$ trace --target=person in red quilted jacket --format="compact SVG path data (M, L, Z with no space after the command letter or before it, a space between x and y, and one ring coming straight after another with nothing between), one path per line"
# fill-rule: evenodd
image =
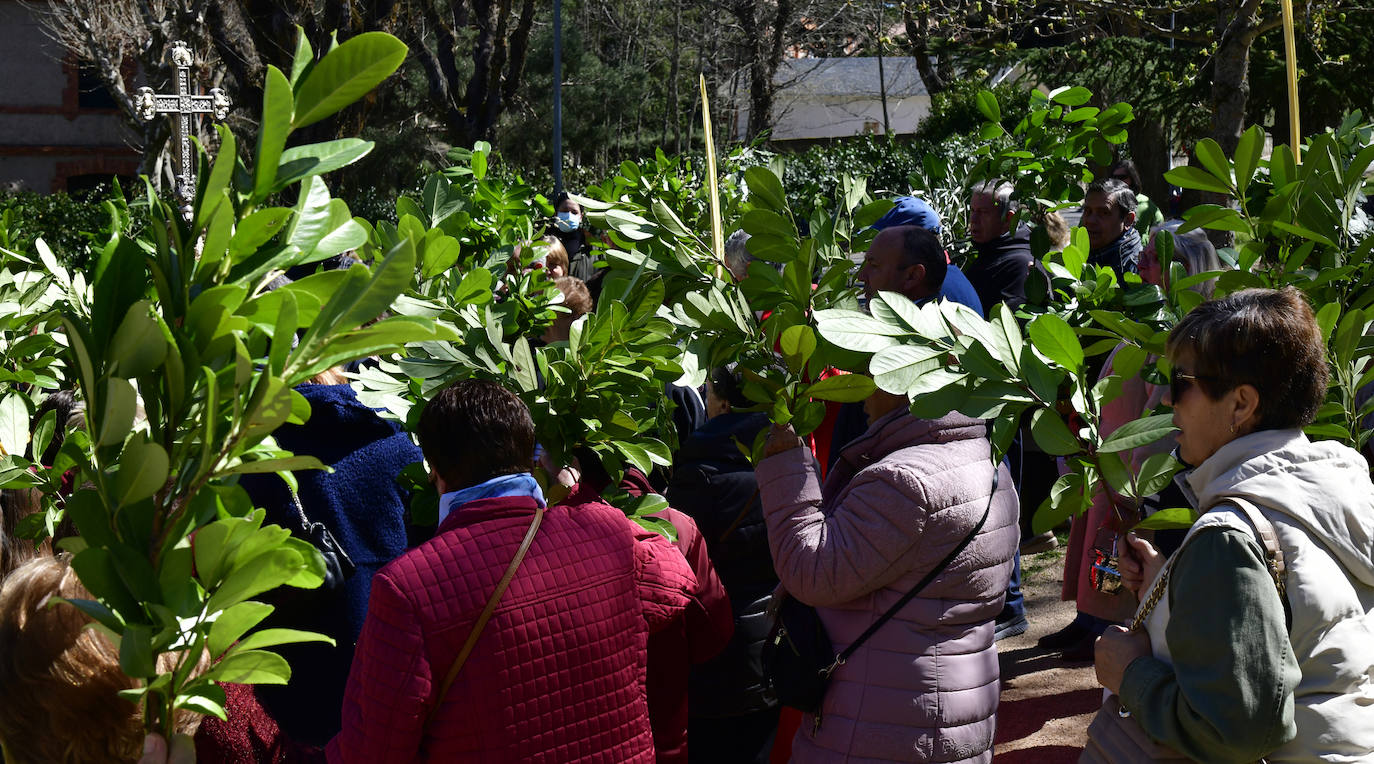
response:
M418 437L441 496L437 537L405 553L377 573L345 694L342 730L326 749L330 762L472 761L491 762L653 762L654 752L645 692L647 635L681 615L697 582L683 557L666 540L637 542L623 512L598 502L548 507L528 552L445 696L439 690L477 619L510 564L544 498L533 477L534 425L521 399L493 382L466 380L445 389L426 405L418 425Z

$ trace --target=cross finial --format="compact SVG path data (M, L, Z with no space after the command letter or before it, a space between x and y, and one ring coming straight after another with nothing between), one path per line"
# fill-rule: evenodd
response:
M168 52L171 63L177 68L177 92L173 95L156 94L150 87L139 88L135 100L136 111L143 120L150 121L160 114L174 114L178 116L176 134L179 147L177 190L183 217L188 223L192 221L194 197L196 186L195 166L192 160L191 142L192 126L191 119L193 114L211 114L219 121L227 116L231 103L227 94L220 88L213 88L208 96L192 94L190 68L194 61L191 49L183 41L174 41Z

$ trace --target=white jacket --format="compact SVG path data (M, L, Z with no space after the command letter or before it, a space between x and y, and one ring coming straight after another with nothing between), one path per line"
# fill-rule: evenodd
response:
M1267 430L1243 436L1227 444L1179 482L1201 510L1220 508L1205 515L1194 528L1222 524L1255 533L1226 497L1241 497L1255 504L1275 528L1287 564L1286 595L1293 616L1289 637L1303 676L1295 692L1296 738L1267 757L1268 761L1374 762L1374 490L1366 460L1357 452L1333 441L1312 442L1299 430ZM1152 614L1148 630L1161 633L1168 616L1166 607Z

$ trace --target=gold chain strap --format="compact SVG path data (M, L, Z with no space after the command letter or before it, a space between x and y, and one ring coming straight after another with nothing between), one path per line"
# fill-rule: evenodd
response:
M1157 580L1148 597L1133 619L1129 628L1132 632L1139 630L1167 590L1172 564L1172 557L1166 564L1164 569Z

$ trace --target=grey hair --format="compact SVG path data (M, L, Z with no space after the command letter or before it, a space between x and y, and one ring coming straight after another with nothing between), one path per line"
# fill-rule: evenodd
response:
M1103 193L1109 206L1114 208L1122 219L1128 214L1137 212L1138 201L1135 194L1127 184L1112 178L1096 179L1088 186L1085 193L1099 191Z
M999 213L1004 214L1009 211L1017 210L1017 203L1011 198L1015 186L1009 181L999 178L986 181L975 186L972 191L972 196L985 195L993 199Z
M1173 235L1174 258L1183 264L1188 275L1219 271L1225 268L1213 245L1202 230L1197 229L1181 234L1176 231L1185 222L1181 220L1171 220L1151 228L1151 240L1157 232L1165 231ZM1216 284L1216 277L1189 287L1207 299L1212 299ZM1167 274L1168 264L1161 263L1162 268Z
M724 246L726 266L737 281L746 277L749 265L754 259L747 247L747 242L751 235L741 229L732 232L725 242Z

